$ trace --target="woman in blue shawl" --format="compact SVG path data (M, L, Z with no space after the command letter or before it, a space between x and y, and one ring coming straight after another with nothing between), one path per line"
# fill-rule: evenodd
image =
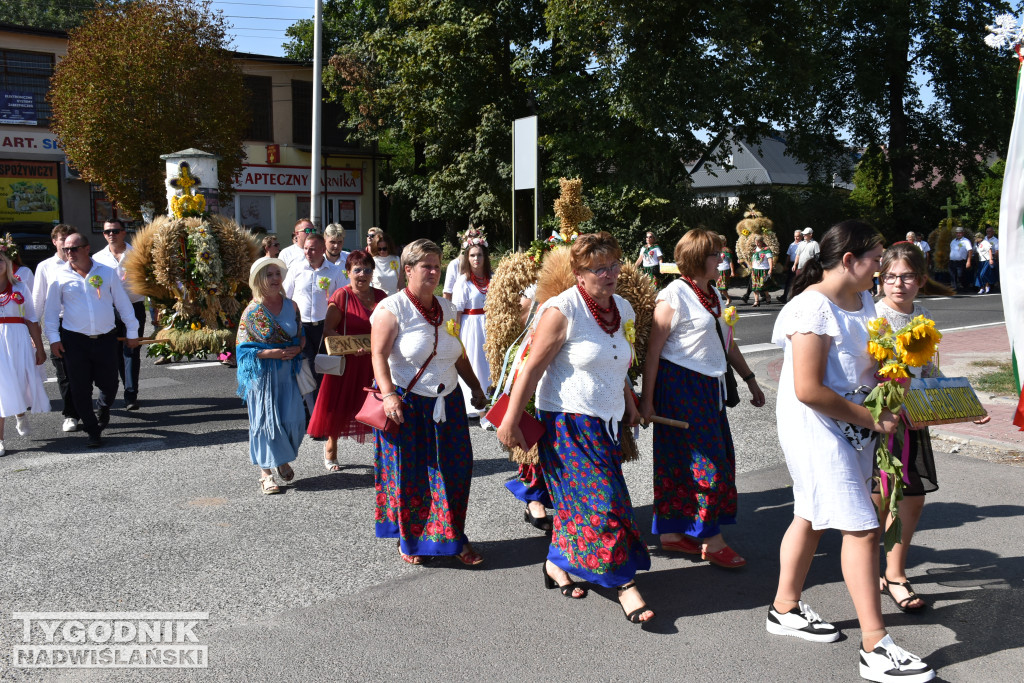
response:
M297 306L283 295L282 283L288 267L278 258L262 257L251 266L249 283L254 299L241 314L236 341L238 394L247 404L250 426L250 455L252 463L261 468L260 487L264 494L281 493L273 475L273 467L284 482L289 482L296 476L289 463L296 459L305 430L305 415L298 377L304 366L300 352L304 341Z

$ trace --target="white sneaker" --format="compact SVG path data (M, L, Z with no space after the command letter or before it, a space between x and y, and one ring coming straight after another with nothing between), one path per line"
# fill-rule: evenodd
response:
M0 456L4 456L6 452L4 444L2 440L0 440Z
M20 436L28 436L30 433L30 428L27 419L20 416L16 416L16 430Z
M904 650L895 644L888 633L875 647L870 653L860 649L860 676L864 679L881 683L897 682L902 683L921 683L935 679L936 672L918 657Z
M62 426L63 432L69 433L70 432L74 432L78 430L78 425L77 421L73 418L66 418L64 421Z
M786 613L780 613L775 610L773 604L769 609L766 625L767 631L772 634L793 636L810 641L819 642L833 642L839 639L840 631L830 623L826 622L803 601L799 601L797 606Z

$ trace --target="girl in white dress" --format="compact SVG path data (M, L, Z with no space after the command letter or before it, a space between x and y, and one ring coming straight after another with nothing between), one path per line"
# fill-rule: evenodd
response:
M483 243L474 245L465 250L460 258L460 274L453 289L452 300L458 313L457 320L460 327L460 337L475 375L486 392L490 384L490 369L483 346L485 339L485 321L484 306L492 272L487 245ZM478 410L472 408L471 393L467 384L460 381L466 401L468 417L480 416L482 427L486 429L491 426Z
M375 262L375 267L371 283L373 287L385 291L389 296L394 294L406 286L405 277L401 267L399 257L395 252L395 246L390 237L383 232L379 232L370 252Z
M46 358L37 318L32 303L31 290L22 282L14 280L12 261L4 254L0 254L0 376L3 380L0 384L0 456L5 455L4 436L5 419L16 415L16 427L19 434L25 437L30 432L23 414L31 407L34 412L47 412L51 409L40 376L34 367L45 362Z
M780 377L777 404L778 434L793 481L794 518L781 543L779 585L765 624L769 632L819 642L833 642L840 637L839 629L821 619L800 597L819 540L826 529L839 529L843 535L842 570L861 628L860 675L869 680L915 682L931 680L936 672L918 658L898 647L884 629L878 586L878 517L870 496L876 432L893 433L899 423L893 414L884 410L877 424L861 403L874 384L875 361L867 354L868 323L876 314L869 291L883 251L881 236L870 226L857 221L846 221L831 228L823 237L819 256L808 263L794 283L793 296L777 318L772 342L784 347L784 361Z

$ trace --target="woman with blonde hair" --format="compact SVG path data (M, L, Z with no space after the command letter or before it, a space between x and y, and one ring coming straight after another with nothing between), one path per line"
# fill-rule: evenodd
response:
M640 415L648 422L655 414L689 423L690 429L654 424L654 495L652 533L659 535L662 550L697 555L722 568L735 569L746 565L746 561L728 546L722 536L722 526L736 523L737 495L735 480L735 454L726 409L726 374L730 363L740 374L752 396L751 405L763 407L765 396L730 333L726 341L720 321L723 309L722 299L714 284L722 258L720 237L709 231L697 229L687 232L675 247L674 258L681 276L658 294L644 370Z
M470 544L464 532L473 465L465 404L457 386L460 378L471 387L473 407L480 409L485 405L485 397L455 330L455 308L449 300L433 296L441 275L441 249L430 240L422 239L410 243L403 252L402 265L409 284L406 288L378 303L371 317L371 348L373 372L386 416L398 426L394 431L374 430L376 506L375 531L377 538L397 538L402 561L422 565L424 556L453 556L467 566L482 564L483 558Z
M485 392L490 385L490 367L484 351L485 333L485 313L484 308L492 272L487 243L482 240L465 249L460 257L460 274L453 289L451 301L456 306L460 337L474 372ZM483 416L482 412L468 408L469 417L479 417L483 428L487 428L491 425ZM462 386L468 405L470 401L468 386Z
M638 570L650 569L650 557L638 526L622 471L621 431L637 424L637 413L627 372L632 360L631 338L635 329L635 313L628 302L614 293L622 264L622 249L608 232L580 235L571 247L571 265L577 285L546 301L538 310L539 320L529 355L512 390L498 437L506 446L528 449L517 420L536 389L537 416L546 428L537 446L541 467L554 507L552 540L542 571L544 584L575 600L587 596L587 590L570 579L570 573L598 585L617 589L622 612L630 622L642 624L654 619L655 613L644 602L633 578Z
M264 256L251 265L249 282L254 298L242 313L236 339L238 394L247 405L250 425L250 456L252 463L261 469L260 488L264 494L281 493L274 479L274 468L283 481L290 482L295 475L290 463L296 459L305 430L305 408L297 377L304 367L301 352L304 341L298 306L284 296L282 285L287 269L283 260Z

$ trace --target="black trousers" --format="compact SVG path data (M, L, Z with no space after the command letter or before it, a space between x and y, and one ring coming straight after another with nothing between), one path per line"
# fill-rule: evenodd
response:
M316 373L314 365L315 357L319 351L323 336L324 324L322 321L318 323L302 323L305 337L305 343L303 347L302 353L316 381L318 392L322 379L322 375Z
M78 420L79 416L71 396L70 385L65 367L64 357L59 358L54 356L51 351L50 356L51 362L55 368L59 391L63 404L62 414L66 418ZM63 335L64 331L63 327L60 327L60 334Z
M100 391L97 407L101 409L109 409L114 401L118 387L118 368L120 357L117 352L116 332L112 330L105 334L93 337L61 329L61 341L64 347L65 366L70 386L71 397L86 432L91 435L99 435L100 431L97 418L93 408L92 391L94 383Z
M141 346L132 349L122 342L117 341L117 353L120 360L118 367L118 374L121 382L124 387L124 399L126 404L135 401L138 395L138 386L141 363ZM144 300L132 304L135 317L138 323L139 335L141 337L145 328L146 317ZM116 336L123 337L127 335L127 329L115 308L115 328Z
M951 286L957 293L968 287L968 283L966 265L966 259L964 260L950 260L948 268L951 279Z

